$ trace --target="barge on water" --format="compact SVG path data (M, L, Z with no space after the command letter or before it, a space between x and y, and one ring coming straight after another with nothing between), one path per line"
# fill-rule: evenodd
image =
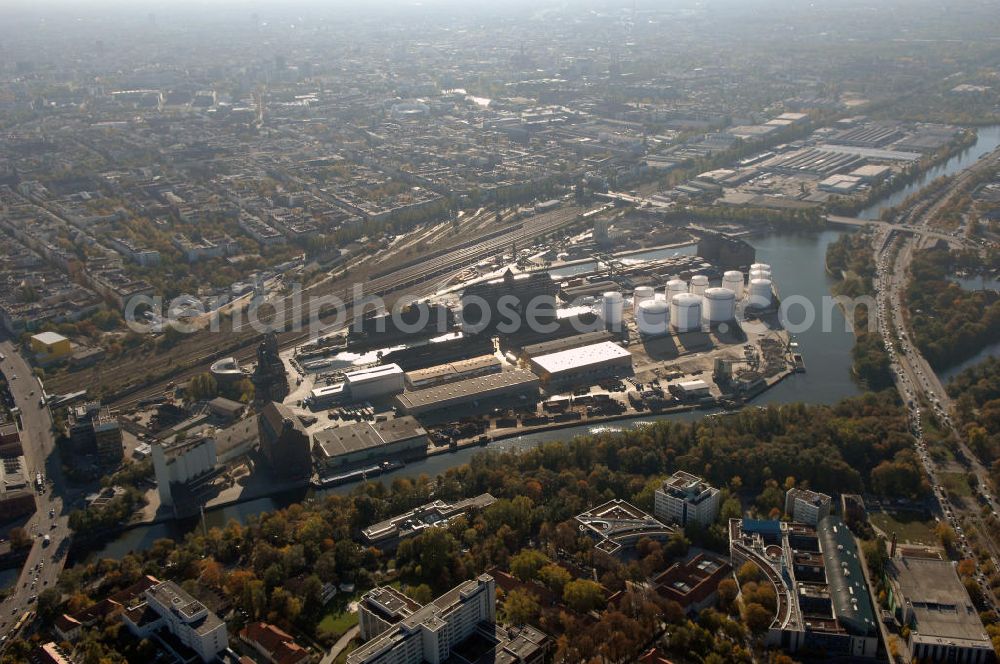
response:
M393 461L387 460L378 465L358 469L344 473L332 475L320 476L315 477L311 482L314 487L319 488L326 488L379 476L384 473L390 472L404 467L404 463L400 461Z
M795 353L793 355L793 359L794 369L795 373L805 373L806 369L805 370L804 362L803 358L801 354Z

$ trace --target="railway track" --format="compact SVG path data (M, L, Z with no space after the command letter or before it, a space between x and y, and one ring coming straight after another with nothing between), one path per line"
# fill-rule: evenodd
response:
M422 297L430 294L436 289L427 282L445 275L456 274L482 260L505 253L515 245L521 246L574 223L585 209L576 207L570 207L526 220L509 232L485 239L478 243L449 251L426 262L402 268L398 271L363 282L363 293L367 296L390 297L405 289L414 289L405 294ZM255 358L258 333L248 321L233 325L230 332L238 338L222 348L205 349L191 363L190 367L173 373L170 377L146 386L127 390L129 395L111 399L111 405L120 409L128 408L145 399L162 395L170 384L181 382L206 371L212 362L223 357L235 357L241 362L247 362ZM309 329L311 310L308 302L295 302L286 297L283 302L285 308L283 318L276 327L286 330L298 330L278 333L279 348L284 351L307 340L314 331ZM345 320L351 320L354 298L353 285L341 284L323 292L312 292L307 295L340 300L344 303L347 314ZM390 307L395 302L387 300L385 306ZM325 317L319 315L320 323Z

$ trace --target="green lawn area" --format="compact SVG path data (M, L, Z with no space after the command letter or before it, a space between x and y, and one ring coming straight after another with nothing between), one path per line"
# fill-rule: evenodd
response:
M352 613L347 610L347 606L348 602L339 602L335 600L331 605L329 610L320 621L317 627L317 633L321 635L328 634L334 638L338 638L358 623L358 617L357 613Z
M938 539L934 533L935 521L918 512L910 511L887 512L882 511L870 513L870 521L885 534L888 539L894 531L900 543L908 542L929 545L938 545Z

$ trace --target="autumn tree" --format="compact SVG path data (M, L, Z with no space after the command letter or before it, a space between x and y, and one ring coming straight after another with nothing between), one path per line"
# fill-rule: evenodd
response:
M718 601L718 606L724 610L728 610L732 607L735 600L738 595L739 589L735 581L729 577L720 582L717 589Z
M218 386L214 377L207 372L193 376L188 385L188 394L191 399L195 401L210 399L218 396Z
M539 613L539 605L533 593L522 589L513 589L504 600L502 607L502 612L506 622L516 625L522 625L535 622Z
M741 566L737 572L737 578L742 585L751 581L759 581L765 578L764 574L757 564L751 561L747 561Z
M759 633L768 629L773 619L773 613L769 611L759 604L755 603L750 603L745 607L744 614L744 620L747 626L754 632Z
M538 580L540 581L553 592L561 596L566 585L572 580L572 576L566 569L559 565L554 563L550 563L542 567L538 572Z
M577 612L584 613L603 607L605 600L603 590L599 584L586 579L577 579L566 584L563 593L563 599L570 608Z
M940 521L935 527L935 534L938 538L942 546L949 550L954 547L957 537L955 532L950 525L943 521Z
M538 550L525 548L511 558L510 563L511 572L518 578L523 581L530 581L536 579L540 569L549 562L548 558Z

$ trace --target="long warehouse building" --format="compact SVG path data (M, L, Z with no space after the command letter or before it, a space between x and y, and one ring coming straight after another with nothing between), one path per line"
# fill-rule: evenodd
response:
M534 372L539 375L544 384L562 384L583 381L592 381L625 374L632 370L632 357L630 352L613 342L606 341L599 343L570 349L531 358L530 364Z
M527 370L514 370L501 373L486 375L418 390L404 392L396 397L396 405L403 413L416 415L470 403L521 395L537 395L539 384L539 378Z
M426 430L412 417L400 417L388 421L372 423L363 422L325 429L313 434L313 453L317 468L323 472L329 472L356 465L395 458L408 458L424 455L429 441Z
M420 389L438 384L456 381L483 375L500 372L502 368L500 361L493 355L484 355L476 357L407 372L405 376L406 386L412 389Z

